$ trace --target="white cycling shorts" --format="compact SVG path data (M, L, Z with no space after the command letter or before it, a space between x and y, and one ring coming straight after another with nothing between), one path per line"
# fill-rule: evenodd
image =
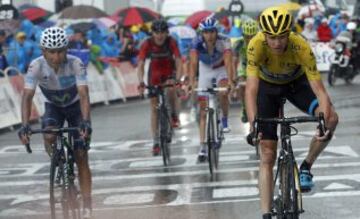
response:
M214 78L216 81L217 86L219 86L219 82L223 80L227 80L228 78L225 66L224 66L214 69L200 62L199 65L199 69L198 88L204 89L213 87L212 82ZM198 94L199 98L201 96L207 97L207 93L205 92L199 92Z

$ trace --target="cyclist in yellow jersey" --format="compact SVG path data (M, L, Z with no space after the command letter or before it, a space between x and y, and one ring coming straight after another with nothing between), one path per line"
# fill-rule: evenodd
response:
M320 137L317 131L310 144L310 148L308 154L300 167L300 181L302 190L310 191L313 186L312 175L310 172L311 167L318 156L328 144L335 129L338 122L338 117L333 107L329 96L326 91L322 82L320 73L317 69L314 55L308 43L299 35L291 31L292 21L292 16L287 10L281 7L271 7L263 11L259 18L261 30L250 42L247 51L247 76L245 96L247 114L250 123L253 124L255 116L263 118L273 118L278 116L281 99L285 97L300 110L309 114L316 115L320 112L324 112L325 118L325 125L328 129L324 136ZM276 159L277 139L276 125L268 124L259 125L260 133L260 149L259 186L260 193L261 207L263 218L271 218L271 210L273 194L273 168ZM253 132L253 126L251 125L250 129L250 133L247 139L249 144L253 144L252 140Z

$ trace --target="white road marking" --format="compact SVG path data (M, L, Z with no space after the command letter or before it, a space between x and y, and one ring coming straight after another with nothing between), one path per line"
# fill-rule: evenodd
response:
M241 187L239 188L227 188L217 189L213 190L213 198L216 199L225 198L244 197L254 196L259 194L259 192L258 188L254 187Z
M155 194L151 193L145 193L141 194L133 194L113 195L106 198L103 202L104 205L118 205L135 204L139 204L153 201L155 197Z
M354 189L354 187L344 184L340 183L331 183L331 184L325 187L324 190L339 190L350 189Z

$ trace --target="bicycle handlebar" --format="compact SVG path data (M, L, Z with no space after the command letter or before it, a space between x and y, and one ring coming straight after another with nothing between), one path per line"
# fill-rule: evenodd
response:
M258 128L258 124L261 123L272 123L284 125L290 125L296 123L316 122L318 122L319 126L318 127L320 132L319 135L320 137L324 136L324 135L327 130L325 126L325 122L324 115L322 112L318 114L320 115L318 116L300 116L296 117L280 118L255 118L254 125L255 134L254 135L255 141L258 137L259 132Z
M65 128L60 128L42 129L38 129L30 130L29 134L37 134L41 133L46 134L55 134L60 135L64 133L68 133L79 132L79 128L75 127L69 127ZM25 147L28 154L32 153L32 149L31 148L30 143L26 144L25 143Z
M212 93L224 91L228 91L230 89L226 87L216 87L214 88L195 88L194 90L198 92L207 92Z
M58 128L42 129L38 129L32 130L31 129L30 134L36 134L40 133L47 134L60 134L64 133L79 132L79 128L77 127L67 127L65 128Z

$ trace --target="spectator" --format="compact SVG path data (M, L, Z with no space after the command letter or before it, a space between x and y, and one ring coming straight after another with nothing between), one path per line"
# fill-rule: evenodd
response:
M320 42L327 42L331 41L332 37L332 32L328 24L328 20L325 18L323 18L320 25L317 30L317 35Z
M26 40L26 34L23 32L18 32L15 37L15 40L11 42L9 46L9 50L7 54L7 60L9 64L10 65L16 67L20 72L24 74L25 73L30 62L30 58L32 55L32 48L31 43Z
M120 50L120 61L130 61L134 66L136 63L136 58L138 51L136 48L136 46L132 35L129 29L130 28L124 27L122 28L120 28L118 34L119 34L119 38L122 45L121 49Z
M304 29L301 34L309 41L314 42L318 40L317 33L314 29L313 24L314 24L314 20L311 18L306 18L305 21Z
M68 52L68 54L74 55L75 56L81 59L81 60L85 66L89 66L88 65L90 61L90 49L88 45L87 40L85 36L85 33L80 30L75 30L73 35L69 43Z
M0 30L0 70L2 70L6 69L8 65L6 57L4 54L4 48L6 41L6 32L4 30ZM2 74L1 76L3 76Z

